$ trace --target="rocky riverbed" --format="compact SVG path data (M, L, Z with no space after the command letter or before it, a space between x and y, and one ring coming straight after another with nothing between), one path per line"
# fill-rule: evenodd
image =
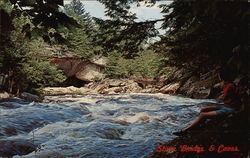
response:
M98 82L91 82L79 88L71 86L69 87L49 87L42 89L41 94L46 95L54 95L75 94L79 94L83 95L90 94L109 94L132 93L156 93L171 94L175 95L177 94L181 94L188 97L201 99L210 98L214 98L219 94L222 83L218 80L218 76L214 73L210 74L206 74L203 78L199 78L196 76L182 74L182 70L174 73L174 75L166 77L162 76L161 78L153 79L144 79L146 78L138 79L140 78L134 79L111 79L107 78L102 80Z

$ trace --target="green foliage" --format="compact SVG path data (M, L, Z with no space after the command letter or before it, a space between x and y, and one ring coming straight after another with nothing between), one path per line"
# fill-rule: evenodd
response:
M153 78L157 76L159 76L158 75L160 71L163 66L163 57L151 50L146 50L148 51L141 52L140 51L139 56L134 59L134 61L132 61L135 66L134 73L143 77L149 78Z
M96 76L97 77L92 78L92 81L95 82L100 82L102 79Z
M137 55L135 54L139 51L142 51L143 46L146 44L148 39L156 36L158 32L154 27L154 23L142 23L133 21L125 22L118 20L107 20L95 19L96 22L99 26L99 30L100 30L96 35L94 39L96 45L100 45L103 49L104 52L112 52L114 51L122 53L122 52L126 52L126 55L123 57L129 58L133 58Z
M127 73L126 69L126 65L128 64L124 63L126 64L123 64L125 59L120 55L122 54L114 53L116 54L112 54L108 57L108 61L106 69L106 73L111 77L125 77Z
M29 19L25 16L21 16L12 20L15 30L11 31L9 36L11 42L9 47L6 47L2 54L2 65L0 68L1 72L8 75L6 85L6 90L10 92L29 91L34 90L34 88L40 88L46 86L52 86L57 84L65 80L65 78L61 71L54 66L50 64L50 61L46 58L52 53L44 49L49 46L41 38L36 40L30 40L26 38L26 34L23 30L23 26L27 24L31 24Z
M94 32L96 32L96 28L89 14L85 11L83 3L80 2L80 0L74 0L69 4L65 5L64 10L65 13L69 16L75 19L81 26L80 28L65 29L61 31L61 35L63 33L68 42L67 45L68 49L73 53L73 55L81 58L88 59L92 58L99 49L99 47L98 46L94 46L93 41L93 36L95 36Z
M64 10L67 15L72 17L79 22L80 22L81 25L86 24L88 24L84 27L89 26L91 26L91 18L89 14L85 11L84 4L79 0L72 0L71 3L64 6Z
M62 37L57 31L51 34L48 34L48 30L52 28L56 30L60 27L63 26L67 27L74 26L79 26L77 22L73 19L67 16L66 14L59 11L60 6L64 6L63 0L58 0L54 1L48 0L4 0L3 3L11 3L11 9L12 7L11 16L7 17L6 15L6 20L10 20L11 21L15 18L19 17L23 15L29 18L32 24L33 26L34 24L35 29L30 29L31 25L29 24L23 26L23 31L27 33L26 36L31 36L31 32L32 33L38 34L44 38L44 40L49 42L49 37L53 37L59 41L60 42L65 41Z
M22 64L22 70L25 75L25 81L23 81L27 84L28 83L30 84L29 88L39 88L49 86L57 86L59 82L60 83L63 82L66 78L63 74L61 70L59 70L48 61L43 61L39 62L35 60L31 60Z
M142 48L147 42L149 38L155 37L159 32L153 27L157 21L138 22L135 14L131 13L130 9L130 5L135 2L139 2L142 0L132 0L118 1L112 0L108 1L104 0L98 0L105 5L106 9L105 14L111 18L104 20L95 18L96 23L99 25L99 31L96 36L95 40L96 44L101 46L104 52L108 52L112 54L115 51L120 53L126 58L134 58L138 52L143 50ZM124 51L127 54L123 54Z
M53 66L47 58L51 53L51 52L46 50L45 48L49 46L41 39L39 40L34 40L29 42L28 44L29 44L26 48L28 57L21 63L22 69L21 73L25 76L23 82L25 83L29 83L29 87L26 87L31 89L34 88L39 88L49 86L55 86L67 79L66 78L63 74L62 70L58 70L54 64Z
M249 7L249 3L241 1L227 1L215 0L209 4L205 1L189 1L175 0L172 4L168 5L162 5L163 12L166 16L163 26L165 28L169 28L167 33L165 37L163 38L162 43L166 43L166 42L170 45L177 45L175 44L186 46L187 52L201 52L213 56L223 56L224 58L230 56L232 48L240 44L249 44L248 35L246 32L249 32Z
M164 58L160 55L151 50L144 50L146 51L139 52L135 58L133 59L127 59L123 57L119 54L114 54L109 57L107 66L106 71L109 76L114 77L127 77L134 76L148 78L153 78L158 76L163 66L164 62L163 63Z

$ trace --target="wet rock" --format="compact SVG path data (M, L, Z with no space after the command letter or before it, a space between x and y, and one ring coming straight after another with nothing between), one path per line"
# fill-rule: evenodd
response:
M10 94L6 92L0 92L0 98L9 98L10 96Z
M78 108L72 108L75 110L79 110L82 115L86 115L91 113L88 108L84 105L80 105L80 107Z
M106 139L118 139L118 140L122 138L120 138L124 133L124 131L120 129L116 129L109 128L102 130L97 130L96 133L99 137Z
M3 127L4 133L4 135L10 136L13 135L17 135L17 129L15 127L7 126L8 127Z
M211 93L211 88L207 88L207 89L200 90L198 93L194 93L192 97L195 98L197 98L204 99L209 97Z
M10 98L4 98L0 99L0 103L6 102L10 102L22 104L27 104L28 102L22 99L14 97Z
M111 122L115 123L126 126L130 125L131 123L128 122L123 120L114 120Z
M18 108L21 106L14 102L2 102L4 103L0 103L0 107L2 107L8 109L13 109Z
M29 142L25 140L0 140L0 157L11 157L15 155L25 155L30 153L36 150L36 146L30 142Z
M20 97L25 100L32 102L33 101L41 101L40 97L36 95L25 92L21 93Z

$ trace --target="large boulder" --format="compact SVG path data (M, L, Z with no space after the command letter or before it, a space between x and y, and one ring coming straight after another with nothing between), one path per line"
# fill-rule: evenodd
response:
M25 155L30 153L36 150L36 146L30 142L29 142L25 140L1 140L0 143L0 157L11 157L15 155Z
M10 96L11 95L6 92L0 92L0 98L9 98Z
M52 63L56 65L60 69L62 69L67 77L75 77L86 82L90 82L94 80L99 80L104 78L105 77L104 68L106 64L106 58L100 57L102 58L97 58L92 61L83 60L79 58L67 57L55 57L52 59Z
M137 93L141 92L142 88L139 86L137 82L131 80L129 81L128 82L124 88L127 90L124 92L131 93Z
M105 77L104 71L103 68L98 65L91 63L86 64L84 67L83 67L81 71L78 71L75 75L75 77L81 80L88 82L90 82L94 80L99 80Z
M39 96L25 92L23 92L22 94L21 92L20 98L21 98L27 101L32 101L30 102L34 101L36 102L41 101L41 98Z

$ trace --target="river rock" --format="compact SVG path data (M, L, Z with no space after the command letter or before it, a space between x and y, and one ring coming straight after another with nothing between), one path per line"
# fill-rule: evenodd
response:
M101 130L97 130L95 133L96 135L104 139L111 139L118 140L122 138L120 138L124 133L124 131L120 129L117 129L108 128Z
M130 81L132 82L128 82L128 83L125 87L127 93L137 93L141 91L143 89L138 85L139 84L134 81Z
M157 81L153 79L145 78L137 78L139 79L135 79L135 83L136 81L140 87L145 88L152 88L153 85L156 85Z
M104 84L97 85L94 90L98 93L102 93L108 86L107 84L103 83Z
M166 94L176 94L176 92L179 88L180 87L180 83L171 83L167 85L160 89L160 92Z
M111 87L113 88L104 89L102 92L102 94L112 94L124 92L124 89L121 87Z
M0 98L9 98L11 96L6 92L1 92L0 94Z
M0 143L0 157L11 157L15 155L25 155L30 153L36 150L36 146L30 142L29 142L25 140L1 140Z
M143 89L138 85L138 83L132 80L128 79L119 79L121 80L115 79L105 79L100 82L92 84L88 84L87 87L93 88L95 92L100 94L104 94L121 93L134 93L139 92Z
M24 92L22 93L21 93L20 97L25 100L33 102L31 101L40 101L41 100L39 96L25 92Z
M158 93L159 91L159 90L153 87L152 88L148 88L144 89L141 90L141 93Z
M1 104L0 102L0 107L2 107L8 109L13 109L21 107L20 105L14 102L2 102Z
M109 87L117 87L124 86L127 84L125 83L120 80L111 80L109 83Z
M42 90L42 93L45 95L58 95L73 94L91 94L95 93L94 91L88 88L84 87L79 88L72 86L68 87L47 87Z

